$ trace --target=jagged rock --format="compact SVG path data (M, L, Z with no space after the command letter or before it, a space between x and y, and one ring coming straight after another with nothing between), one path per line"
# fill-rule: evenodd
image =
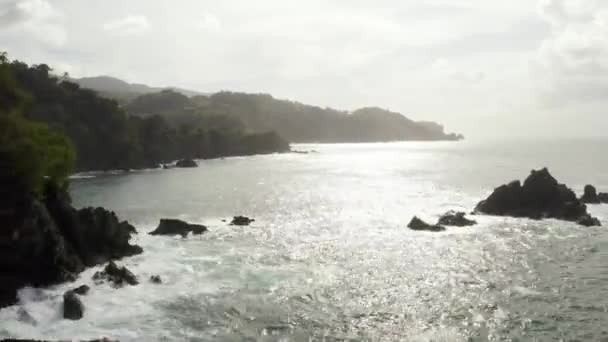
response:
M608 204L608 193L599 193L598 196L598 198L601 203L605 203Z
M477 222L473 220L470 220L465 217L466 213L462 212L449 211L440 217L438 221L437 225L442 226L455 226L459 227L472 226L477 224Z
M599 204L600 202L596 189L593 185L586 185L584 189L584 193L580 200L584 203L591 204Z
M437 225L431 225L425 222L419 218L415 216L412 219L408 225L408 228L418 231L427 231L436 232L445 231L446 229L445 227Z
M154 231L149 233L151 235L180 235L185 238L188 234L188 233L192 232L192 234L199 235L204 233L208 230L204 225L190 224L181 220L173 219L161 219L159 226Z
M75 278L74 274L81 272L84 268L83 262L67 240L44 204L30 196L25 196L8 205L0 206L0 308L16 303L17 299L17 291L21 288L27 286L39 287L69 281Z
M55 189L47 189L46 205L65 238L74 249L86 266L90 267L102 264L108 261L143 253L142 247L130 244L131 235L137 233L136 229L126 221L119 221L115 213L102 208L87 208L76 210L70 205L69 194Z
M71 291L79 295L83 295L81 296L87 295L90 290L90 287L86 285L81 285L81 286L72 290Z
M152 275L150 278L150 282L156 284L162 284L162 278L158 275Z
M176 162L175 166L179 168L194 168L198 167L198 165L195 160L189 159L183 159Z
M493 193L485 200L480 202L474 210L479 213L501 216L524 217L535 219L552 218L575 222L587 215L587 206L578 199L573 191L563 184L558 183L556 179L552 177L548 170L545 168L537 171L533 170L522 186L518 180L495 189Z
M110 261L103 271L96 272L93 277L93 279L96 283L100 283L107 280L112 283L114 287L121 287L127 284L133 286L139 284L139 283L135 275L129 270L125 267L118 267L115 263Z
M22 307L18 309L18 321L28 324L36 326L38 324L37 320L26 310Z
M597 226L601 226L601 222L597 218L593 217L589 214L586 214L582 216L577 220L578 225L579 224L588 227Z
M255 221L255 219L250 218L243 216L235 216L231 222L230 225L239 226L247 226L251 224L251 223Z
M83 317L84 311L84 306L74 291L69 291L64 294L63 299L64 300L63 307L63 318L71 320L79 320Z

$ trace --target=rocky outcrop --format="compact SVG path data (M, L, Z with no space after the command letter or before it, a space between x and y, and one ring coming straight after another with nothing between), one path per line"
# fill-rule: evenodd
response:
M235 216L231 222L230 225L237 226L247 226L254 222L256 220L254 219L243 216Z
M175 166L179 168L194 168L198 167L198 165L194 160L190 159L183 159L176 162Z
M599 193L598 196L599 201L602 203L608 204L608 193Z
M442 226L450 226L463 227L476 225L477 223L476 221L467 219L465 213L461 212L449 211L440 217L438 221L437 225Z
M552 218L575 222L581 221L588 222L586 219L587 211L586 205L577 198L574 192L565 185L559 183L546 168L537 171L533 171L524 182L523 186L518 180L496 188L489 197L478 204L475 211L479 213L501 216L522 217L534 219Z
M159 226L153 231L148 234L153 235L180 235L185 238L190 232L195 235L199 235L207 232L207 228L203 225L191 224L180 220L174 219L161 219Z
M83 317L84 313L84 305L78 297L76 293L72 291L69 291L64 294L63 299L64 300L63 305L63 318L71 320L79 320Z
M16 302L18 289L27 286L40 287L74 280L77 274L81 272L88 266L93 266L107 261L137 254L143 252L140 247L129 244L130 237L136 230L126 222L119 222L114 213L101 208L76 210L71 206L68 194L54 186L47 186L44 198L40 200L30 195L13 196L10 201L0 201L0 308Z
M580 199L581 202L588 204L599 204L600 202L596 189L593 185L586 185L584 189L584 193L582 197Z
M422 231L439 232L444 231L447 229L445 227L438 225L431 225L425 222L416 216L412 218L412 219L408 225L408 228L418 231Z
M123 286L126 284L133 286L139 284L136 276L129 270L125 267L120 267L111 261L104 269L103 271L96 272L93 277L93 280L97 283L102 283L108 280L114 287L118 288Z

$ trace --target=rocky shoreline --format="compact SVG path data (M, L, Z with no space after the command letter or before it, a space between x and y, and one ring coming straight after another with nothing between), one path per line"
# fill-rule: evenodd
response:
M41 198L28 195L7 204L3 203L0 218L7 226L0 233L0 309L17 303L17 291L25 286L42 287L73 281L85 268L106 264L105 268L93 276L95 284L108 283L115 288L138 285L139 281L136 275L124 267L118 265L113 261L142 253L142 248L129 242L137 230L126 221L120 221L114 213L103 208L91 208L75 209L66 190L48 184ZM600 226L599 220L588 213L586 203L600 204L604 194L597 192L592 185L586 186L584 195L580 198L567 186L558 182L546 168L531 172L524 182L514 181L496 188L486 199L479 202L472 214L537 219L551 218L573 222L585 226ZM465 212L449 211L441 216L435 224L429 224L415 216L408 226L411 230L437 232L447 231L447 227L466 227L476 225L476 221L467 218ZM174 219L162 219L156 229L148 234L186 237L207 233L207 227ZM85 315L85 308L79 298L86 295L90 289L84 285L67 291L63 297L63 318L76 321ZM226 225L235 226L248 226L256 220L245 216L236 216ZM163 284L160 275L152 275L149 280L152 284ZM4 341L32 341L11 339ZM103 339L94 341L110 341Z

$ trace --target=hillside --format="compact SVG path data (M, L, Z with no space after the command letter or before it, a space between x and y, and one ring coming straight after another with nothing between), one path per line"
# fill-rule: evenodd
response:
M11 94L12 89L17 89L27 95L28 102L23 111L23 116L28 120L47 124L52 131L67 136L76 149L76 170L102 170L156 167L160 164L183 158L208 158L289 151L289 144L274 132L261 131L251 134L244 132L240 122L219 117L210 116L201 121L201 125L176 127L161 116L153 115L144 118L129 115L113 100L102 97L92 90L80 88L78 84L53 77L49 66L43 64L30 66L18 61L9 61L5 57L1 62L3 68L15 80L15 84L0 90L0 103Z
M362 108L350 113L329 108L322 108L285 100L279 100L265 94L251 94L228 92L222 92L207 96L201 95L189 97L171 90L166 90L161 92L139 96L124 106L125 110L131 115L143 117L154 115L160 115L177 124L198 124L203 118L214 117L225 117L241 122L247 130L254 132L274 131L291 142L319 142L326 143L349 142L375 142L416 140L420 141L439 140L463 140L462 135L445 133L442 125L432 122L416 122L398 113L375 107Z
M83 88L93 90L106 97L114 99L121 103L127 103L141 95L158 92L166 89L170 89L187 96L192 96L201 95L204 93L179 88L171 87L164 88L160 87L153 87L142 84L133 83L129 83L120 79L108 76L98 76L96 77L90 77L69 79L70 81L77 84Z

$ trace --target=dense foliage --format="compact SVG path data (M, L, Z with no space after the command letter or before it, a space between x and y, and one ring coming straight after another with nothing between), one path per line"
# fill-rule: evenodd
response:
M46 124L55 132L64 134L72 140L77 150L77 170L103 170L151 167L180 158L206 158L235 155L285 151L289 149L289 144L274 134L257 134L258 139L267 139L258 145L248 145L253 140L242 132L240 122L212 116L201 120L196 124L171 125L160 115L141 117L128 116L116 101L101 97L94 91L80 88L77 84L67 80L54 77L49 67L43 64L33 66L17 61L10 62L5 61L4 65L15 77L20 86L31 95L31 102L24 114L28 119Z
M75 151L70 141L63 135L50 129L45 124L34 122L23 117L22 112L26 105L28 99L24 92L20 89L11 72L11 68L4 54L0 54L0 184L3 194L2 198L12 198L8 193L40 193L47 178L60 185L63 184L73 167L75 160Z
M301 104L296 102L274 99L271 95L222 92L208 96L199 95L190 98L175 91L167 90L158 93L142 95L127 104L125 108L129 113L140 116L160 115L177 124L197 125L204 117L217 117L228 118L243 123L244 127L252 131L277 131L280 135L293 142L365 142L415 140L460 140L462 136L451 134L445 134L442 126L432 122L415 122L400 114L377 108L362 108L351 113Z

